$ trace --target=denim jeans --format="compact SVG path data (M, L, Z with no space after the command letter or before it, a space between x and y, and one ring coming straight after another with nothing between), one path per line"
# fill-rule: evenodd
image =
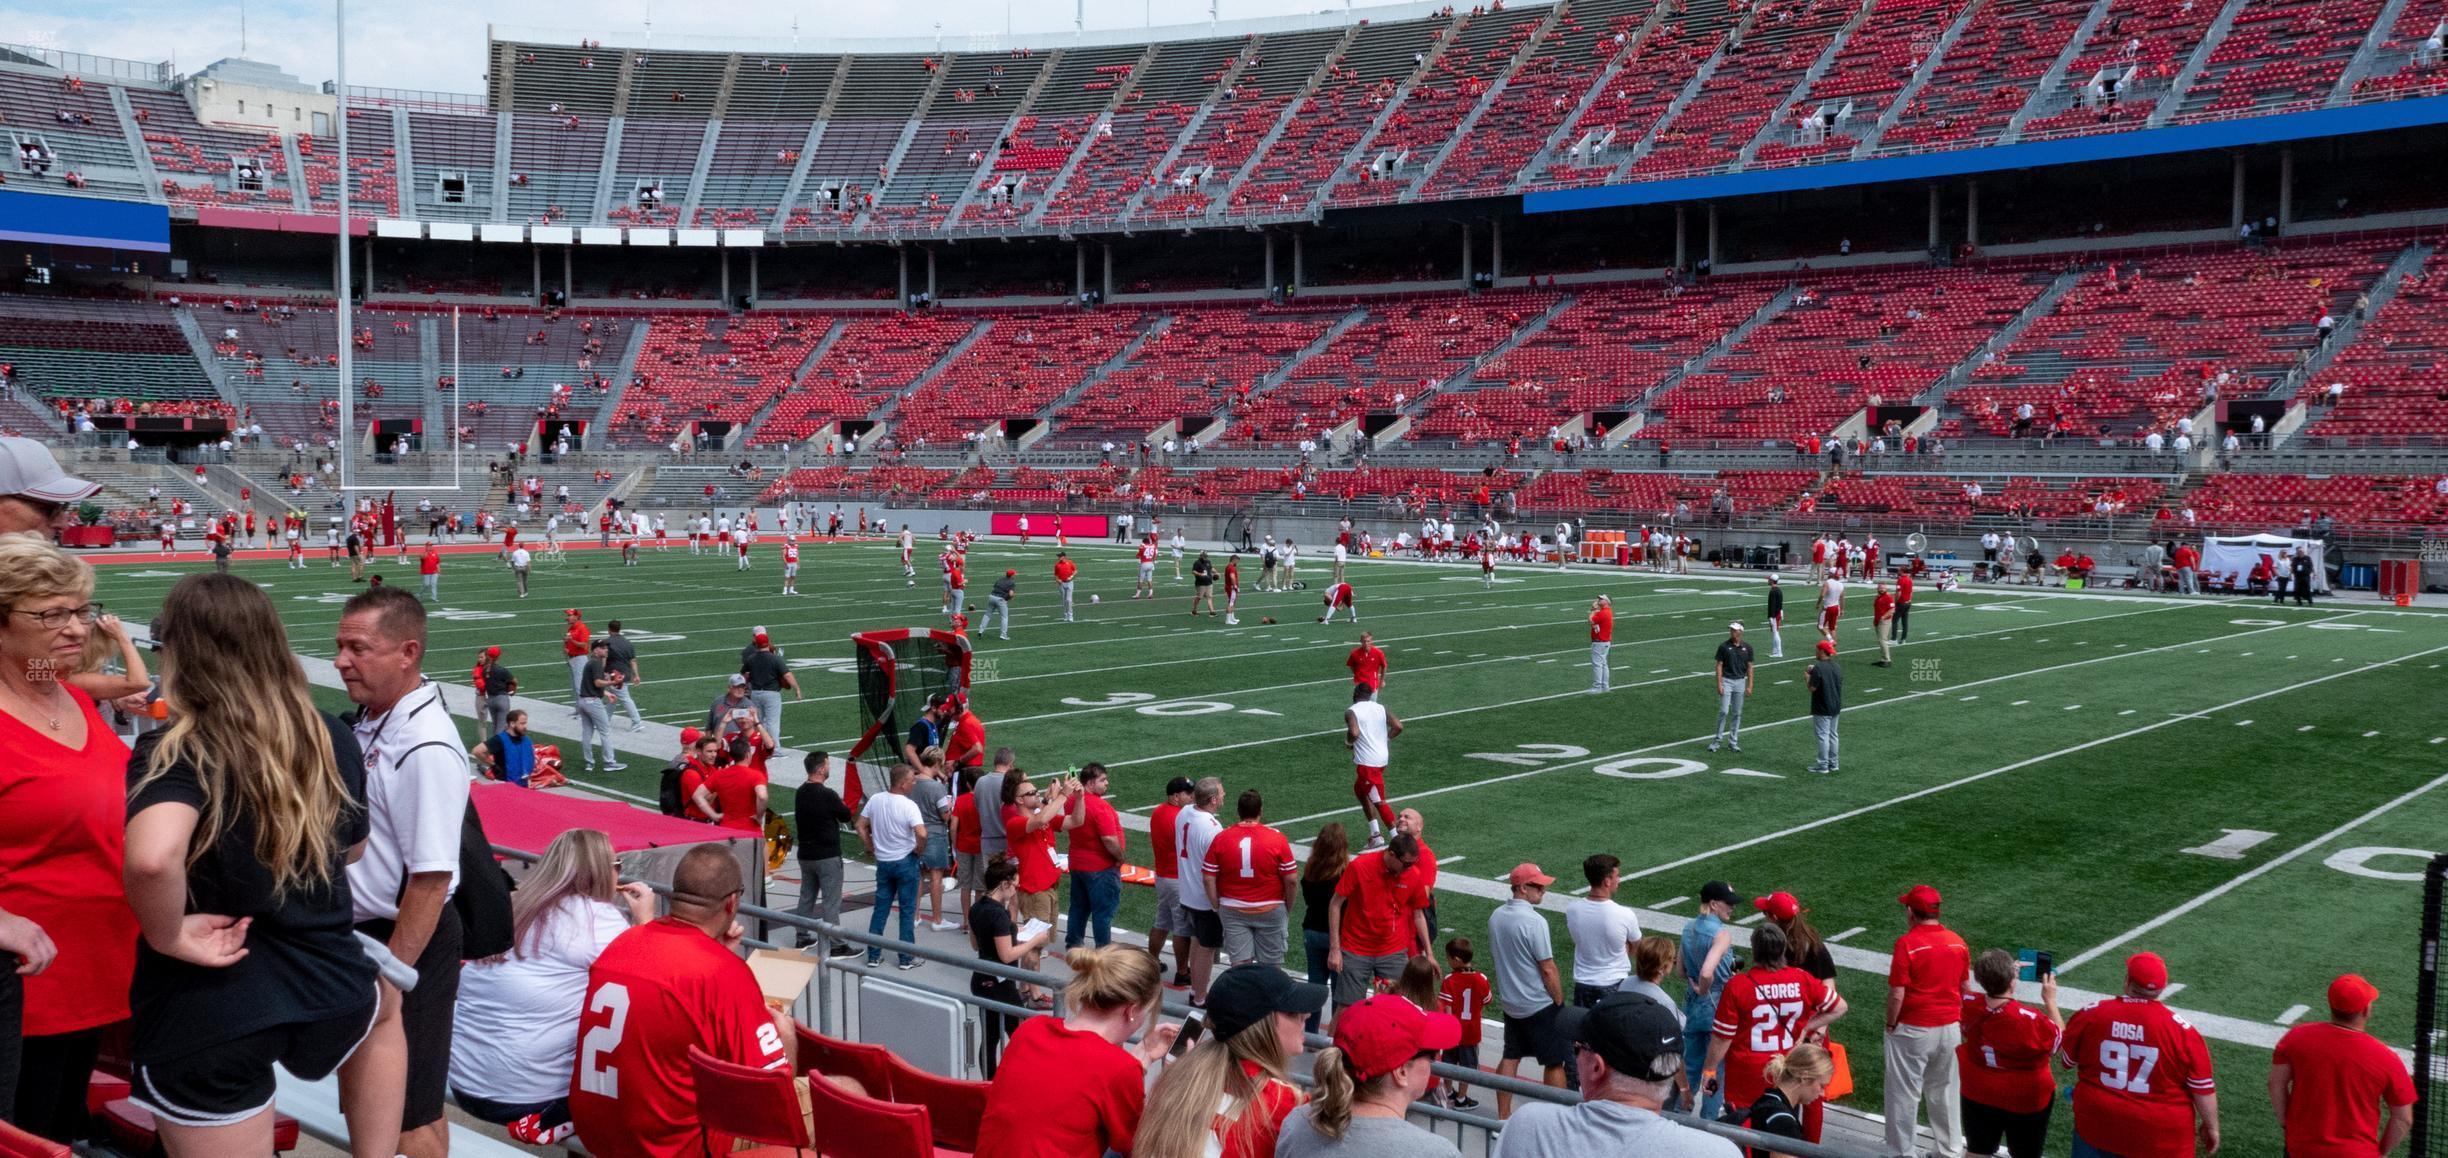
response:
M1687 995L1683 1004L1685 1069L1694 1097L1700 1104L1692 1108L1703 1117L1712 1120L1718 1117L1723 1108L1722 1085L1718 1092L1702 1095L1702 1072L1704 1068L1719 994L1716 989L1704 997Z
M1112 921L1120 901L1120 877L1118 868L1090 871L1074 870L1070 872L1070 907L1064 942L1065 949L1077 948L1091 932L1094 945L1101 948L1112 942Z
M884 932L888 911L896 905L899 909L898 938L905 942L915 942L915 910L920 873L918 857L914 854L899 859L877 862L875 899L871 912L869 934L881 936ZM882 956L880 947L870 946L867 957L868 964L876 964ZM898 960L905 965L914 959L904 951Z
M1815 715L1811 718L1817 739L1818 759L1815 768L1831 771L1837 770L1839 754L1838 716L1823 716Z
M1307 979L1311 984L1326 985L1331 983L1332 975L1328 970L1326 964L1331 945L1328 933L1324 931L1303 929L1303 942L1307 963ZM1318 1032L1320 1015L1313 1012L1307 1020L1307 1032Z

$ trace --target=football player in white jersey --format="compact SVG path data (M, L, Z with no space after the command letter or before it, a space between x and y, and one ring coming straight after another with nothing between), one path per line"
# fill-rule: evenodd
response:
M795 596L800 594L796 589L795 581L799 566L799 548L795 537L786 536L782 546L783 585L781 594Z
M904 523L899 533L898 546L907 586L915 588L915 572L913 564L914 544L914 536L908 524Z

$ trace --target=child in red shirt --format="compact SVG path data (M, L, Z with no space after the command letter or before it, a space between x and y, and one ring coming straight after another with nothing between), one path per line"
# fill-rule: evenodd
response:
M1447 1064L1474 1070L1480 1068L1480 1047L1482 1040L1484 1009L1493 992L1488 976L1473 969L1473 946L1469 939L1456 936L1444 945L1449 970L1440 987L1439 1011L1454 1016L1461 1025L1460 1044L1444 1052L1440 1059ZM1448 1108L1468 1110L1480 1105L1467 1095L1468 1084L1449 1080L1445 1090Z

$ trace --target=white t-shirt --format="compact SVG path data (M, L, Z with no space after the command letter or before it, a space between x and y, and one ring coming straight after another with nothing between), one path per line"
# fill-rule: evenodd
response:
M1841 606L1844 596L1845 585L1843 580L1831 576L1823 586L1822 608L1828 608Z
M442 698L440 685L427 681L406 695L386 714L358 723L353 730L364 755L370 831L362 857L346 867L357 921L397 918L397 901L411 873L448 872L451 890L456 890L463 821L469 798L469 770L464 745Z
M546 914L532 953L514 953L498 959L467 963L460 978L449 1070L452 1086L498 1103L531 1104L566 1096L569 1084L565 1074L574 1068L578 1022L592 962L629 926L624 911L610 903L568 895Z
M1572 978L1576 984L1614 988L1631 975L1628 945L1642 936L1634 910L1609 900L1581 898L1566 905L1566 925L1574 946Z
M862 813L870 826L872 851L879 862L900 860L914 854L917 844L916 828L924 823L923 814L913 799L897 793L887 792L871 797Z
M1346 563L1348 558L1347 549L1343 543L1339 541L1334 546L1334 559L1337 564Z
M1387 715L1385 707L1380 703L1370 700L1351 703L1347 709L1347 715L1358 724L1358 737L1353 746L1354 761L1358 766L1383 767L1389 763L1390 753L1387 732Z
M530 568L532 563L532 553L525 547L521 546L513 549L510 559L511 564L515 570L526 570Z
M1186 886L1180 890L1180 904L1185 908L1209 911L1213 909L1204 891L1204 865L1211 843L1221 831L1220 823L1213 814L1196 807L1184 807L1175 818L1178 878ZM1203 882L1195 887L1188 886L1192 881Z

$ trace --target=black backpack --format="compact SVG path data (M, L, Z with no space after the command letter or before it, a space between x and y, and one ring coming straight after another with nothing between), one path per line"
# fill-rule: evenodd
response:
M682 791L682 777L688 761L684 758L674 758L662 771L660 780L658 804L660 812L666 816L681 817L685 815L685 801Z
M464 813L459 884L451 900L463 927L462 960L475 960L498 956L511 949L513 938L510 895L515 885L495 856L479 814L471 800Z

